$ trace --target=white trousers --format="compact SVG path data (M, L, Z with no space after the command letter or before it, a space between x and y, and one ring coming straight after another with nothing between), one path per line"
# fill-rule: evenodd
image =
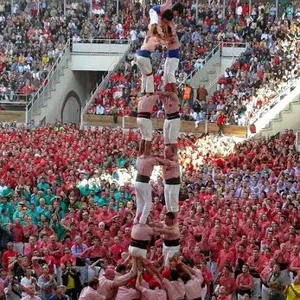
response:
M178 212L179 210L179 200L180 184L173 185L167 184L165 184L164 187L164 191L165 201L168 213L169 212Z
M84 283L88 282L88 269L87 265L83 266L77 266L75 267L78 272L80 272L80 280L83 285Z
M170 259L173 258L176 253L180 252L180 246L166 246L163 242L163 248L164 264L165 266L169 266Z
M152 123L151 119L143 118L137 118L137 124L140 130L142 137L145 141L152 141L153 126Z
M130 245L128 249L129 250L129 254L133 257L140 257L140 256L144 258L146 258L147 254L147 250L145 249L143 249L136 247Z
M213 278L213 281L215 281L218 275L218 273L217 262L211 261L210 266L210 270L212 274Z
M56 270L57 274L56 275L57 279L56 277L57 281L57 283L60 285L62 285L63 281L62 283L62 271L61 267L57 267Z
M153 93L154 91L154 77L152 71L152 66L150 58L145 57L137 55L137 66L138 66L140 70L142 75L141 90L142 93Z
M175 73L178 68L179 64L179 59L177 58L171 58L167 57L165 61L164 67L163 82L166 83L176 83L176 80Z
M263 297L260 299L265 300L269 300L269 289L264 285L262 285L261 297Z
M99 278L99 276L101 276L104 272L105 271L101 268L97 266L96 266L92 268L89 265L88 267L88 281L89 281L95 277Z
M164 138L164 143L167 144L177 144L177 142L180 130L181 122L180 118L175 119L169 120L165 119L164 124L163 132Z
M20 242L14 242L13 245L14 250L23 255L24 253L23 254L24 250L24 243Z
M201 288L201 292L200 296L202 300L204 300L207 293L207 286L206 284L204 288Z
M154 24L158 24L159 18L159 17L156 11L151 8L149 11L150 22L149 23L150 26Z
M142 224L146 224L147 219L150 213L151 208L152 204L152 188L150 184L136 181L135 183L136 197L136 203L137 207L136 211L135 224L137 221L137 219L140 214L140 218L139 223Z
M261 295L261 279L259 278L255 278L254 276L253 281L254 279L254 285L252 297L253 300L258 300L258 297L262 296Z

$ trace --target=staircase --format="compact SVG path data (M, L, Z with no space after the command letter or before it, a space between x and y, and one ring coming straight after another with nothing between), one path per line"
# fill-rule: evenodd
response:
M45 85L41 86L38 91L34 94L32 98L29 102L26 107L26 123L33 119L37 122L44 119L47 115L46 110L47 109L49 100L54 98L53 93L57 91L57 87L61 82L62 78L69 69L69 63L71 59L70 46L70 41L68 41L59 55L59 57L54 64L51 69L45 81ZM55 101L62 101L58 94ZM51 106L55 106L55 102L51 101ZM43 110L44 114L41 114Z
M93 104L98 94L101 89L105 89L107 86L110 76L121 68L122 64L124 64L127 55L131 49L130 45L127 50L116 65L113 70L109 71L103 79L97 84L95 88L91 93L91 95L84 104L82 109L81 112L81 127L88 125L89 125L89 121L85 121L84 116L87 112L91 104Z
M206 88L212 84L215 79L216 75L216 74L220 73L221 68L220 47L218 43L205 57L204 61L202 63L203 65L201 69L196 69L191 72L183 84L189 84L194 90L198 90L199 85L204 85L207 87ZM195 91L194 93L194 97L196 97L197 93Z
M246 44L240 43L240 46L238 48L234 47L234 44L226 45L230 43L222 43L215 46L212 51L207 54L203 63L203 67L199 70L194 70L187 78L185 83L190 85L194 90L194 97L196 97L197 93L196 91L200 85L204 85L208 91L209 95L213 95L216 89L217 83L219 79L225 72L226 68L230 67L239 55L245 50Z
M272 103L268 106L263 108L258 112L254 118L250 119L249 124L255 124L257 134L253 134L249 133L250 136L260 137L265 136L267 137L272 136L286 128L296 130L300 128L300 121L299 117L300 111L300 79L298 78L289 83L289 84L277 97L273 99Z

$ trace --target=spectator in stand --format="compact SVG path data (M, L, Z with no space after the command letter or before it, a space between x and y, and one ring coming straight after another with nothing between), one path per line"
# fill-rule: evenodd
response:
M135 215L135 198L133 185L135 158L138 152L137 146L141 135L131 130L123 132L119 129L100 128L81 130L72 125L58 124L29 130L22 127L18 128L5 127L0 129L0 180L2 189L12 189L5 198L1 197L1 207L5 207L11 218L15 212L20 213L21 225L24 229L23 243L29 242L24 251L28 258L20 258L19 268L10 268L10 273L20 281L29 265L34 271L37 277L46 276L45 281L60 276L50 266L49 271L42 269L43 262L53 256L59 263L64 254L62 250L57 252L56 248L61 244L61 249L72 248L76 235L87 236L100 236L101 244L109 254L109 249L116 249L114 261L110 255L105 256L102 266L123 263L124 254L116 251L122 248L121 252L127 252L130 236L127 229L132 226ZM286 250L290 251L290 243L296 246L299 239L298 225L299 179L297 175L299 156L294 147L295 134L289 131L289 137L252 140L237 143L230 138L213 136L180 135L178 141L178 150L179 162L182 169L181 180L182 184L179 196L180 208L178 215L178 236L183 257L195 256L197 261L196 266L201 265L207 258L210 264L217 261L221 265L220 253L226 253L230 266L222 270L218 279L230 293L235 293L235 280L231 276L236 257L244 257L250 267L250 273L254 278L254 291L257 277L261 275L263 284L268 282L272 260L276 259L280 263L287 263L278 259L285 254L277 242L286 243ZM150 216L152 222L161 223L166 209L163 203L164 185L159 169L150 183L152 196L155 200ZM66 228L62 227L57 245L54 238L29 231L30 217L41 233L48 227L54 227L54 223L45 220L51 220L54 210L60 222L63 216ZM148 254L154 264L162 262L161 238L155 238L154 249ZM155 132L153 136L152 150L154 155L161 155L164 146L162 134ZM48 202L42 214L36 214L32 202L40 203L41 198ZM288 258L290 267L297 267L297 246ZM49 257L43 252L44 244L48 246L50 252ZM28 210L19 210L18 202L24 203ZM220 288L221 297L228 297L227 292ZM6 274L1 273L0 283L5 281ZM244 245L245 253L239 251L239 245ZM92 246L90 239L85 238L89 248ZM52 191L58 198L52 198L48 185ZM290 237L290 233L296 234L295 241ZM173 268L175 263L171 260L169 267ZM9 239L5 239L4 250ZM222 244L225 239L230 243ZM35 190L38 184L41 190ZM144 280L148 280L145 273ZM23 146L19 147L21 141Z

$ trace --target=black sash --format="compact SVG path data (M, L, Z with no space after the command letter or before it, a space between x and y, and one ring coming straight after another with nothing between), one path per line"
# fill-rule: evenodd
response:
M150 241L146 240L139 240L131 239L131 243L129 244L133 247L134 247L146 250L148 247Z
M180 245L179 240L180 239L176 239L174 240L164 240L164 242L165 246L170 247L178 246Z
M139 118L143 118L150 119L151 117L151 113L149 112L138 112L137 117Z
M180 184L180 177L176 177L178 178L173 178L167 179L166 178L165 183L171 185L176 185Z
M148 176L143 175L139 174L137 174L136 181L145 183L149 183L150 179L150 177Z
M180 112L176 112L171 114L166 114L167 120L170 120L180 118L179 113Z

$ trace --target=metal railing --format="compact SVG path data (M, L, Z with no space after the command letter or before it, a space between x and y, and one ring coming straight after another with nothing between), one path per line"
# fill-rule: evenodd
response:
M254 124L259 120L260 120L271 110L278 104L282 102L283 99L290 95L290 93L298 87L300 86L300 78L298 77L289 82L289 83L285 88L278 93L268 105L264 106L260 109L256 111L255 110L255 115L248 120L248 125ZM274 113L272 111L272 116L275 117L281 110L279 112L278 108ZM293 100L291 96L290 101L285 101L284 106L286 106Z
M70 54L70 40L68 40L61 52L60 52L58 57L54 64L52 66L45 80L44 81L44 85L42 85L32 97L31 99L26 106L26 122L28 122L28 120L29 116L28 116L31 109L35 103L45 92L46 88L47 88L54 83L56 71L60 69L60 64L64 63L62 59L65 54L69 52Z
M91 92L91 96L90 97L86 102L82 109L81 114L81 126L83 126L83 117L84 115L88 110L90 106L95 100L98 94L99 90L103 89L107 85L110 78L111 74L120 68L121 64L125 62L125 59L127 55L131 48L130 45L129 47L112 71L107 72L106 76L100 80L100 82L96 85L95 89Z
M71 52L76 54L85 53L98 53L117 54L124 53L124 47L120 47L122 46L131 44L129 43L131 42L127 39L96 39L92 38L90 39L84 39L77 42L75 42L71 41Z
M16 105L25 106L30 102L32 97L35 94L33 93L25 94L17 92L12 91L10 92L0 92L0 104L11 105Z
M198 69L198 68L193 69L192 71L187 77L184 81L179 84L179 88L181 88L183 84L188 84L194 76L198 72L202 69L213 56L216 53L220 50L220 46L218 43L211 51L206 54L204 59L202 63L202 68Z

